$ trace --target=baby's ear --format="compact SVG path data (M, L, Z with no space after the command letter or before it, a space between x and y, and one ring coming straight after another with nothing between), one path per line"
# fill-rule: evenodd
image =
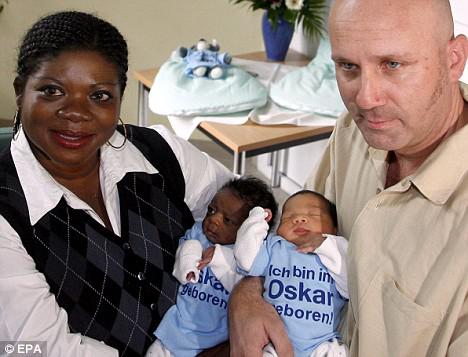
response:
M272 219L272 211L270 209L266 208L264 209L265 213L265 221L268 222Z

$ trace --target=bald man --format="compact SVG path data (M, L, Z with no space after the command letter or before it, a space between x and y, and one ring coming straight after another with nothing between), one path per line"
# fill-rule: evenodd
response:
M352 356L468 356L468 87L459 83L468 55L468 42L465 36L453 37L453 22L448 0L336 0L331 9L329 28L333 59L336 64L336 75L341 95L349 113L338 121L316 175L308 186L325 194L337 207L340 233L349 238L348 277L350 301L344 335ZM231 302L231 347L234 356L261 356L257 347L269 339L286 356L291 356L291 349L275 316L258 298L259 281L250 280L242 283ZM238 308L246 303L250 310Z

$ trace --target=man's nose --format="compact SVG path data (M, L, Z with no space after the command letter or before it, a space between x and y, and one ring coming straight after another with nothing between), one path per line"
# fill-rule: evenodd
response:
M360 109L369 110L379 106L383 105L385 101L384 96L384 92L382 89L382 81L380 78L379 74L372 71L366 71L362 70L359 82L359 87L357 91L356 98L356 104Z

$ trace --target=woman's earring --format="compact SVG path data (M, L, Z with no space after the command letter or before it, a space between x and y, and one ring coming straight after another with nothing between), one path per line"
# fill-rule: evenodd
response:
M11 139L16 140L19 132L20 124L20 116L19 109L16 109L13 120L13 127L12 131L13 135Z
M127 140L127 132L126 127L124 123L120 117L119 120L121 123L123 127L124 133L124 139L123 143L119 146L115 146L113 145L108 141L107 140L107 145L108 145L115 149L119 149L123 147L125 144Z

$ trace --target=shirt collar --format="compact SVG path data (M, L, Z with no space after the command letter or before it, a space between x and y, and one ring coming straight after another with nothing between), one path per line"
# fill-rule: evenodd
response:
M70 206L77 209L90 208L69 190L57 182L37 160L32 152L28 141L21 128L17 137L11 144L11 153L25 197L29 213L31 225L36 224L44 215L55 207L63 196ZM101 147L100 174L101 186L105 197L109 197L109 193L116 188L116 184L129 172L143 172L151 174L158 172L132 143L127 141L121 149L115 149L108 145ZM119 146L125 138L116 131L109 141L115 146Z
M401 191L409 190L408 180L428 199L437 204L442 204L446 203L468 170L467 166L461 163L468 163L468 126L465 126L453 134L447 139L443 141L439 147L431 154L414 174L398 183L395 189ZM388 151L379 150L369 147L368 151L375 167L383 167ZM461 92L465 100L468 101L468 85L460 83Z
M445 204L452 194L457 188L463 177L467 174L468 168L466 164L468 161L468 126L465 126L453 134L438 147L429 157L412 177L411 181L425 197L437 204Z

